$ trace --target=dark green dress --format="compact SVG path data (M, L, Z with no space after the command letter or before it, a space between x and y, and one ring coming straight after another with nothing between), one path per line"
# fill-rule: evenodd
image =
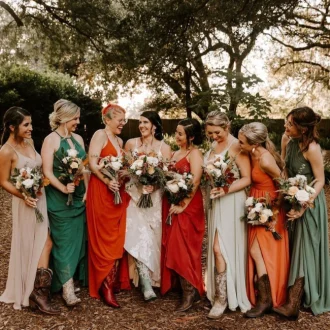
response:
M50 266L54 272L53 276L52 287L53 292L59 291L68 280L73 277L76 279L81 280L83 285L87 285L87 262L86 239L86 224L85 205L82 200L85 192L84 182L82 180L73 193L73 205L66 206L68 195L63 193L51 185L46 186L47 204L51 235L53 241L53 245L50 262ZM66 151L71 148L66 138L61 138L60 147L54 154L53 173L58 178L60 174L59 169L60 163L59 159L61 159L67 155ZM78 153L78 158L86 159L86 153L80 144L72 137L70 137L73 144Z
M292 286L297 278L304 277L305 282L304 287L305 294L304 301L305 307L310 307L314 315L330 311L330 270L328 240L328 222L326 201L323 189L314 201L315 207L307 209L301 218L294 221L292 229L291 238L292 250L290 272L288 286ZM285 162L289 177L293 177L298 174L305 175L310 183L314 179L311 164L305 159L300 149L298 139L291 139L287 145Z

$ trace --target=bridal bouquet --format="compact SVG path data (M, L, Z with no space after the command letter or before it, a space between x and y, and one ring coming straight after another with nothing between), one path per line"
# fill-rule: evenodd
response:
M55 155L61 164L59 167L60 173L59 179L63 184L74 183L77 187L83 178L83 172L84 168L87 163L87 158L84 160L77 157L78 151L74 149L67 149L66 156L63 147L62 149L62 158L58 158L55 153ZM68 195L67 205L73 205L73 197L70 192Z
M32 168L32 169L28 167L24 167L20 169L16 168L14 169L10 179L18 191L20 191L25 198L31 197L35 199L42 194L41 191L42 187L49 185L49 180L44 177L42 171L41 167L36 167ZM43 222L44 218L42 214L38 208L35 208L36 220L38 223Z
M249 224L254 225L262 225L268 227L268 223L272 221L276 221L275 217L278 211L274 211L270 202L267 198L260 198L248 197L245 203L247 209L247 213L241 218ZM275 230L271 230L273 237L277 240L282 239L281 235L276 232ZM267 227L266 230L270 230Z
M161 156L154 153L147 154L149 155L141 154L143 155L135 154L133 156L133 161L130 165L128 169L131 174L137 179L138 183L144 186L151 185L159 185L161 188L165 183L164 165ZM138 207L143 208L148 208L153 206L152 200L150 194L143 188L142 194L137 204Z
M210 180L212 187L216 188L221 187L227 193L230 186L233 182L239 178L239 171L237 167L231 160L227 152L224 156L220 155L216 155L215 159L208 161L207 165L204 168L208 180ZM210 198L214 200L215 196L211 194Z
M307 180L306 176L298 174L294 177L286 179L278 179L279 185L279 190L284 196L284 200L290 204L291 208L297 211L301 211L301 208L313 207L313 200L312 196L315 192L314 188L307 184Z
M118 171L123 168L123 157L120 157L109 156L102 158L99 163L100 171L106 177L112 180L114 179L118 182ZM114 194L114 204L117 205L121 203L122 203L121 197L119 191L115 191Z
M178 205L182 205L185 198L189 198L192 192L194 187L192 181L193 177L191 173L186 173L180 174L176 172L167 172L167 178L170 179L166 182L165 189L165 194L170 204ZM166 222L167 224L171 225L172 220L171 215L168 215Z

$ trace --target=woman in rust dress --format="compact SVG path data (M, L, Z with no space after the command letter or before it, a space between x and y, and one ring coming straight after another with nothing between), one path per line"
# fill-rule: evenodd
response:
M269 229L274 230L282 237L280 240L275 240L270 230L266 230L265 226L248 226L248 244L247 289L248 297L254 307L244 315L251 318L260 317L265 313L271 311L272 306L277 307L283 304L286 299L286 289L289 271L289 242L288 235L285 225L285 217L284 210L280 209L275 221L269 222ZM239 141L242 150L249 153L252 164L252 184L250 192L250 196L257 198L264 198L269 197L271 201L275 201L278 195L276 185L274 179L280 177L282 165L282 161L273 144L269 139L267 129L264 124L257 122L253 122L242 127L239 133ZM256 298L254 289L258 289L258 294ZM256 284L254 277L258 278Z
M90 144L89 153L89 165L92 172L89 184L87 196L88 249L89 273L89 290L91 297L98 298L102 297L107 305L117 308L120 307L116 299L114 292L118 262L123 257L126 225L126 210L128 202L128 196L124 190L124 186L115 180L111 180L102 174L98 165L100 159L107 156L117 156L121 154L123 142L117 135L120 134L123 127L126 122L125 117L125 110L116 104L110 104L102 110L102 118L105 125L105 129L101 129L95 132ZM122 203L116 205L114 202L114 191L120 191Z
M172 159L175 163L175 168L178 173L191 172L193 175L193 180L194 188L193 192L189 198L184 199L182 205L170 205L165 197L163 204L163 218L161 276L161 294L164 294L170 290L174 283L174 279L178 274L183 293L182 303L177 307L176 311L182 312L188 310L200 297L204 292L201 257L202 251L202 244L205 224L202 194L199 186L202 174L203 157L201 153L194 145L202 144L200 123L194 119L187 118L179 122L175 132L176 142L180 149L173 154ZM172 215L172 225L166 224L166 220L169 213Z

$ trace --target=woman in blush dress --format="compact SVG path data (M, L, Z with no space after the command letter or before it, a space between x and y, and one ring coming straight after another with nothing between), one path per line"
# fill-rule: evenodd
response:
M175 137L179 150L173 153L171 160L175 162L175 170L181 174L190 172L193 176L193 192L189 197L184 199L180 205L169 205L168 201L164 197L163 208L162 257L161 274L161 293L164 294L169 291L174 284L174 278L178 275L183 293L182 301L175 311L181 312L185 311L192 307L193 303L198 301L204 292L201 257L205 223L202 193L199 186L202 174L203 159L200 150L194 146L202 143L201 132L201 127L198 121L194 119L187 118L179 122L176 130ZM169 214L172 214L172 223L167 225L166 220Z
M291 139L283 139L284 145L282 145L288 177L293 177L299 174L307 177L308 183L315 182L313 198L314 208L303 208L299 211L290 210L287 215L288 221L292 221L290 236L291 263L288 284L288 300L283 306L273 309L279 314L293 320L298 318L300 304L304 293L303 303L305 307L310 308L315 316L316 315L330 311L330 269L328 239L328 219L326 201L323 188L325 181L323 160L320 146L318 140L317 125L322 118L309 107L295 108L287 115L285 125L285 134Z
M45 192L42 188L42 194L36 199L22 195L10 181L11 174L14 169L41 167L42 163L41 157L35 150L31 138L32 126L31 115L27 110L17 107L13 107L6 111L3 119L4 129L1 141L2 146L0 150L0 185L12 195L12 211L13 227L8 276L6 288L0 298L1 302L14 304L14 309L20 309L24 306L30 306L50 315L60 314L60 310L52 306L50 300L50 289L52 278L52 272L48 265L52 242L48 232L49 226ZM37 222L35 208L37 206L43 217L43 222Z
M212 204L212 208L208 209L207 217L208 223L208 238L206 279L207 295L212 304L212 308L207 317L214 319L221 317L227 307L231 310L235 311L238 306L243 313L249 310L251 306L246 293L246 284L245 280L247 251L246 246L246 225L241 219L245 212L245 203L246 197L245 188L249 186L251 182L251 170L249 157L241 152L238 140L230 134L230 122L227 116L223 113L219 111L212 111L208 115L205 121L205 128L207 136L213 140L212 147L205 155L204 159L205 165L213 162L219 156L224 157L227 155L230 159L232 167L235 173L235 180L226 192L223 188L214 188L207 194L207 198L213 197Z
M244 125L240 130L238 136L241 148L244 152L249 153L252 164L252 185L250 191L250 196L257 198L267 198L270 202L274 202L274 210L277 209L278 213L275 221L268 223L269 229L267 232L264 226L248 226L248 246L247 287L248 296L254 307L244 315L250 318L259 317L271 311L272 306L277 307L283 304L286 299L286 291L289 269L289 239L285 224L285 214L283 209L279 209L278 200L277 202L278 194L275 179L280 177L283 166L280 155L276 152L275 147L269 138L267 129L264 124L258 122L254 122ZM282 238L278 240L275 240L270 230L275 230ZM254 282L256 275L258 279L256 283ZM258 291L257 297L254 293Z
M117 276L117 269L118 261L122 258L124 250L126 223L126 210L128 203L128 196L125 191L125 186L120 184L117 180L105 177L100 171L99 160L107 156L121 156L123 141L116 135L120 134L126 122L124 109L118 105L110 103L102 111L102 119L105 125L105 129L101 129L95 132L92 138L89 149L89 166L92 172L89 184L87 196L88 249L89 279L89 288L90 296L98 299L103 298L105 303L110 306L118 309L120 306L115 297L115 287ZM114 199L114 192L119 190L122 202L119 204L115 204Z
M126 189L131 198L127 211L127 222L125 244L125 250L134 258L141 288L145 301L150 301L157 297L152 287L160 287L160 281L161 232L162 226L161 218L162 214L162 194L161 190L151 186L138 187L131 181L126 184ZM170 158L171 154L170 147L163 141L162 126L161 120L157 112L153 111L146 111L141 114L139 121L139 128L141 137L128 140L125 146L125 151L134 154L145 154L143 155L155 154L159 157L165 160ZM137 204L143 189L147 190L151 195L153 206L149 208L139 208ZM133 281L137 286L138 280L133 275Z
M50 115L50 124L53 132L48 135L43 142L41 154L43 161L43 169L45 174L50 181L50 185L46 187L48 215L49 215L51 234L53 241L53 245L51 257L51 266L54 272L52 286L52 290L56 292L62 289L63 293L62 296L67 306L73 306L81 302L75 293L73 278L80 280L83 285L87 285L87 268L86 233L85 194L85 190L87 187L87 177L84 173L84 181L80 181L76 187L74 183L62 183L59 179L61 175L61 160L68 155L67 150L72 149L76 150L78 158L85 159L86 155L83 138L75 132L80 121L80 108L76 105L68 100L60 99L54 105L54 110ZM68 194L72 194L73 201L73 205L67 205L68 198Z

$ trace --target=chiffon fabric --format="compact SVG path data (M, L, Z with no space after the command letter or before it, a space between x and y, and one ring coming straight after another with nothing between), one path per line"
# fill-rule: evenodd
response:
M266 227L262 226L256 226L248 225L248 250L250 250L255 239L258 241L266 268L270 283L273 306L277 307L285 303L286 299L287 284L289 271L289 242L288 233L285 226L285 214L283 208L278 214L277 219L277 223L275 227L276 232L281 235L282 239L278 240L274 239L271 231L266 231ZM258 158L252 165L252 184L250 192L250 196L257 198L267 197L272 201L277 198L277 189L274 180L267 174L261 170ZM248 254L247 281L247 290L249 299L253 306L256 304L255 287L255 281L256 271L255 264L250 254Z
M80 181L73 194L73 205L67 205L68 196L49 184L46 188L48 213L53 244L50 261L50 267L53 271L52 292L58 292L66 282L71 278L80 280L82 285L87 286L87 262L86 239L86 222L85 205L83 201L83 197L85 192L85 186L83 181ZM67 150L72 148L68 141L70 138L74 148L78 151L77 158L86 159L86 153L78 141L72 136L69 138L61 138L59 149L55 152L53 166L53 173L58 178L61 173L61 164L60 160L67 155Z
M104 183L92 174L89 183L87 197L87 212L88 234L88 258L89 280L89 288L90 296L96 298L100 299L99 290L105 278L113 267L118 259L122 258L124 252L124 248L126 224L126 210L129 199L129 197L125 191L125 186L121 185L120 192L122 203L118 205L114 204L114 195ZM108 156L117 156L117 151L108 138L106 146L102 150L100 156L102 158Z
M44 189L42 189L42 195L38 197L37 206L43 216L43 222L38 223L36 220L35 210L25 204L23 200L15 196L12 197L12 218L13 222L12 229L12 236L8 276L5 290L1 296L0 301L6 303L14 303L13 308L19 310L23 306L29 306L29 297L34 288L34 284L38 263L47 238L49 222L48 222L46 198ZM21 154L13 148L18 156L17 168L28 167L32 168L43 165L40 155L36 152L36 159L31 159Z
M290 243L292 247L291 262L288 286L292 286L297 278L304 277L304 306L310 308L315 316L330 310L330 267L329 256L328 233L328 225L327 206L323 188L314 201L314 208L308 208L301 217L293 222L292 230L290 234ZM313 181L314 177L311 165L304 157L300 149L298 139L291 139L287 146L285 162L289 177L293 177L298 174L306 176L309 183Z
M201 296L204 292L204 288L202 276L202 263L201 259L205 222L204 217L203 200L200 188L199 187L189 204L181 214L172 214L172 225L165 224L168 215L170 206L166 198L163 199L162 220L162 234L161 287L161 294L165 294L174 286L175 282L176 274L184 278L196 288ZM179 173L190 172L190 165L186 157L176 163L175 167Z
M227 292L228 308L234 312L238 306L243 313L250 309L251 305L248 299L246 289L246 272L247 250L247 231L246 224L241 219L245 212L244 205L245 207L246 194L244 189L212 200L212 207L209 206L209 201L207 201L208 240L207 255L207 267L205 276L206 280L207 297L213 305L215 292L215 262L213 248L215 235L218 235L218 240L222 255L226 263L227 287ZM209 159L211 150L205 154L205 163ZM230 146L219 155L224 156L229 149ZM234 159L231 166L237 166Z

